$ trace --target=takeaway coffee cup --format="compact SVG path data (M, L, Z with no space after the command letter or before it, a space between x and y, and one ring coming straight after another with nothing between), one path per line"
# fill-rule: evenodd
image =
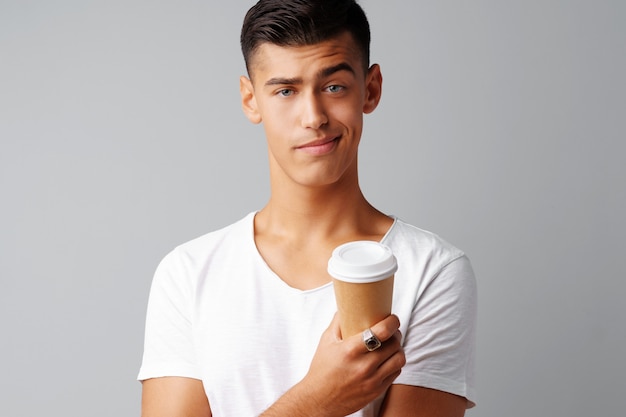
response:
M394 274L397 269L397 262L395 257L388 247L375 241L353 241L339 246L334 250L328 264L328 271L333 279L333 283L338 311L342 336L344 338L360 333L391 314Z

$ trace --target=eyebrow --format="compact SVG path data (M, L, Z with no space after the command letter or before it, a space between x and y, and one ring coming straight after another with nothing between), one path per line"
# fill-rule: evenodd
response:
M328 77L338 72L343 71L347 71L356 76L355 70L347 63L343 62L336 65L326 68L324 68L318 72L317 77L319 79ZM274 77L265 82L264 86L287 85L298 85L303 83L303 79L298 77L294 78Z
M341 63L334 66L323 69L318 73L318 78L324 78L332 75L338 72L343 71L347 71L354 75L356 75L356 74L353 68L348 63L344 62Z

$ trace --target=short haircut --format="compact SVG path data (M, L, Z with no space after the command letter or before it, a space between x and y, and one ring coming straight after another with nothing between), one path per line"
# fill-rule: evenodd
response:
M258 47L265 42L279 46L304 46L317 44L347 32L351 34L361 53L365 72L369 66L370 44L370 27L364 11L355 0L261 0L249 10L244 19L240 40L247 71L250 75L251 62Z

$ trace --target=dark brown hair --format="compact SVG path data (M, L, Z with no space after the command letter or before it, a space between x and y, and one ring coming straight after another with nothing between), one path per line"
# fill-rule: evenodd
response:
M241 46L247 70L250 74L250 62L259 45L265 42L280 46L298 46L311 45L322 42L346 32L350 32L361 52L365 71L369 66L370 40L370 29L364 10L353 0L261 0L249 10L244 19L240 38Z

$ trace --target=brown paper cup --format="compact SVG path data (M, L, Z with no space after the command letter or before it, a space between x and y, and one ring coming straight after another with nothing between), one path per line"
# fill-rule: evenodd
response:
M377 242L371 241L356 241L344 244L335 249L328 263L328 272L332 276L342 336L344 338L360 333L391 314L394 274L397 269L397 261L389 248Z

